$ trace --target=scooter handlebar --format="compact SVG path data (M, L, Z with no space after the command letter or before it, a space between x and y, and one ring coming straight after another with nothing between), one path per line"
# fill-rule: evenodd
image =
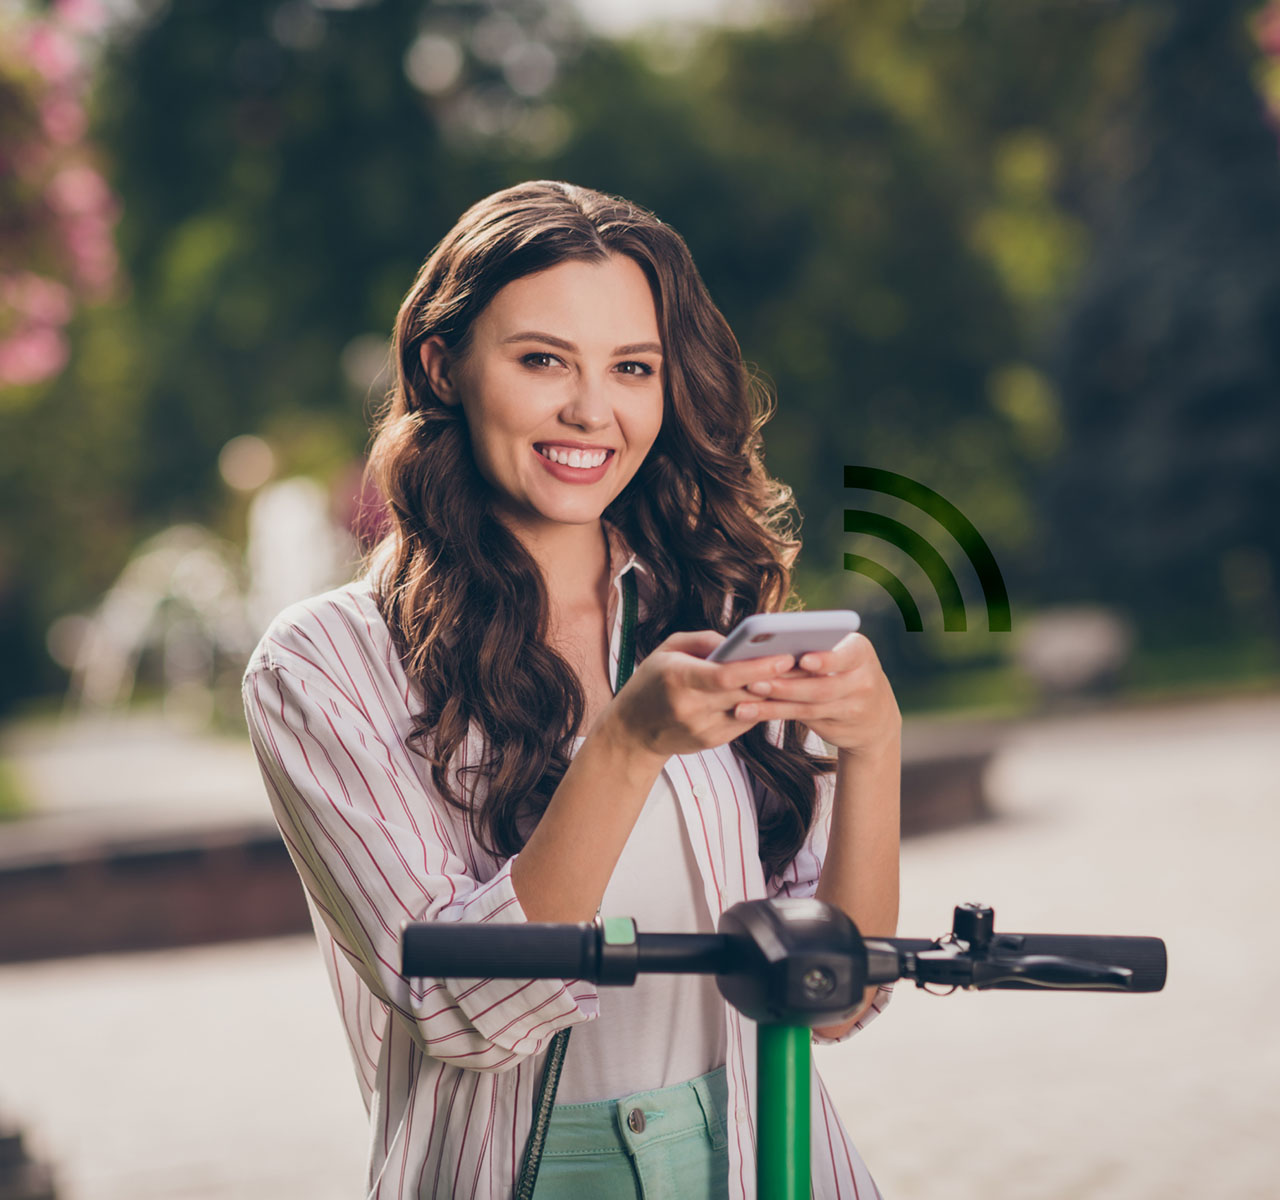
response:
M1132 992L1157 992L1164 988L1167 972L1167 950L1163 940L1157 937L1053 934L1001 933L996 934L991 944L992 957L1048 956L1131 970L1133 974L1125 990ZM1000 988L1033 988L1041 985L1021 980L1010 980L993 984Z
M650 972L727 974L743 967L741 939L715 934L631 933L618 945L598 923L493 925L469 923L407 922L402 931L402 972L406 977L459 978L558 978L622 984L634 982L637 970ZM952 939L865 938L868 982L888 982L901 977L946 986L1011 989L1060 988L1154 993L1164 987L1167 971L1166 944L1158 937L1055 934L995 933L979 947Z
M439 922L407 922L402 931L402 973L408 977L459 978L553 978L596 980L599 962L599 942L597 929L592 923L562 924L491 924Z

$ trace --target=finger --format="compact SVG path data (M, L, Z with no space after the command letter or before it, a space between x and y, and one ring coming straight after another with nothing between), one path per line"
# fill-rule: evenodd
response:
M827 674L840 671L847 671L858 665L870 649L870 643L864 634L857 632L849 633L829 651L817 652L812 651L802 655L797 665L800 669L817 674Z
M753 679L770 676L792 668L795 663L794 655L766 655L736 662L719 664L707 664L708 668L718 671L720 675L707 675L702 683L724 690L740 688ZM679 652L704 661L717 646L725 640L725 635L712 630L678 632L668 636L657 649Z
M752 722L796 719L806 722L818 720L838 714L829 706L795 702L779 701L757 697L748 702L741 703L735 706L732 714L739 719L749 718Z
M801 674L751 682L746 689L753 697L809 703L825 703L851 696L857 692L858 686L852 672L839 672L829 675Z
M707 664L707 670L700 675L700 682L706 689L725 694L743 689L750 683L757 680L773 678L794 667L795 660L793 655L773 655L739 662L720 664Z

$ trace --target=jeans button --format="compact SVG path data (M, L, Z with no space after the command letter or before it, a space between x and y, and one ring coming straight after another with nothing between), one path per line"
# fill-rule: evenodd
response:
M644 1113L638 1108L633 1108L629 1114L627 1120L628 1125L632 1132L638 1134L644 1131L646 1123Z

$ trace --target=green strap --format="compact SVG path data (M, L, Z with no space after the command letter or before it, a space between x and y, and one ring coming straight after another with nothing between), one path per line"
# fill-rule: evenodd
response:
M634 629L637 617L638 600L634 569L623 574L623 624L621 638L617 685L615 691L620 690L630 676L634 666Z
M571 1029L563 1028L554 1035L549 1045L546 1064L534 1106L534 1118L526 1145L514 1200L532 1200L533 1194ZM623 621L615 695L631 675L634 665L635 626L637 618L638 597L634 569L623 574Z

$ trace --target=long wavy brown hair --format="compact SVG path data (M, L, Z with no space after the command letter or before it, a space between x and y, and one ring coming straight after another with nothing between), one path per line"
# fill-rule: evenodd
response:
M652 290L664 352L664 411L659 435L635 476L604 512L651 571L653 592L636 630L637 661L675 631L711 628L724 633L749 613L802 607L791 589L791 567L801 544L792 536L796 511L791 491L764 470L760 430L773 413L773 395L743 363L736 338L708 294L682 237L653 214L623 199L562 182L541 180L500 190L471 206L428 256L398 312L392 348L394 380L370 450L369 472L388 504L392 530L371 553L378 605L423 704L407 740L430 763L433 781L447 801L468 814L474 836L489 851L505 858L521 849L568 767L572 740L583 722L586 700L575 672L548 643L549 602L541 571L517 537L491 512L491 488L475 464L462 406L445 406L431 391L418 352L424 340L438 333L457 357L466 355L472 323L506 283L569 260L602 261L612 254L628 255L644 270ZM803 725L787 720L776 743L760 722L734 740L734 748L758 784L760 855L766 874L781 876L802 844L814 817L817 775L833 769L834 759L806 752ZM479 772L488 780L487 799L477 804L451 785L449 765L474 721L483 736L485 759L458 772Z

